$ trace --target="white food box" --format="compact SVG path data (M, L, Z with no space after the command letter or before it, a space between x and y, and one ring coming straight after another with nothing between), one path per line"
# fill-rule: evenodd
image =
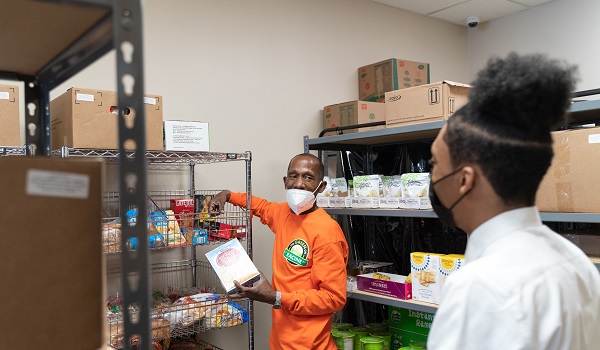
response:
M322 208L326 208L330 206L330 197L325 196L323 193L319 193L316 197L316 202L317 206Z
M379 198L377 197L351 197L351 207L354 208L378 208L379 206Z
M402 198L379 198L379 207L382 208L400 208L400 199Z
M209 139L209 124L205 122L189 121L164 120L165 142L165 151L180 151L203 152L207 152L210 150Z
M233 282L235 280L244 286L248 286L260 279L260 274L240 243L237 239L232 239L226 243L212 250L205 254L209 262L215 271L221 282L228 294L233 294L239 291Z
M440 279L440 260L441 256L437 254L421 252L413 252L410 257L412 284L412 294L413 300L415 300L437 304L439 304L441 295L442 282Z
M347 197L330 197L329 200L329 207L334 208L345 208L346 206L346 198L349 198Z

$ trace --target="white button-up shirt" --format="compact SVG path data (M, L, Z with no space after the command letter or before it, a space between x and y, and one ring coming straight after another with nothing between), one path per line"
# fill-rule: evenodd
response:
M505 212L489 220L477 228L468 239L464 266L448 278L444 287L439 308L434 318L427 345L427 350L450 349L505 350L564 349L573 350L600 349L600 275L587 256L573 244L542 224L536 207L526 207Z

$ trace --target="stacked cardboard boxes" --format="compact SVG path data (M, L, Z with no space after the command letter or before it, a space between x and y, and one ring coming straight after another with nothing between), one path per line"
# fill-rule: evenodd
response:
M400 59L392 58L358 68L359 100L325 106L323 112L323 129L381 121L386 121L384 101L386 92L422 85L429 83L429 63L411 61ZM359 128L358 131L365 131L386 128L382 125L377 127ZM356 132L356 129L342 131L345 133ZM335 132L327 132L325 136L335 135Z
M593 161L596 155L600 154L600 128L585 128L553 132L552 134L554 142L554 157L551 166L542 181L537 193L536 203L540 211L557 212L569 212L600 213L600 200L594 191L590 191L590 186L600 183L600 166L598 161Z
M75 148L110 149L118 149L118 113L123 113L126 119L126 123L131 124L135 121L135 112L129 110L126 106L121 112L117 103L117 95L116 91L110 91L76 88L71 88L51 102L52 149L58 149L63 146ZM146 150L163 150L163 118L162 97L155 95L145 95L144 100L145 108ZM133 145L124 145L128 149L132 149Z
M14 86L0 85L0 146L18 146L22 145L21 138L21 133L22 127L20 126L19 113L19 93L18 86Z

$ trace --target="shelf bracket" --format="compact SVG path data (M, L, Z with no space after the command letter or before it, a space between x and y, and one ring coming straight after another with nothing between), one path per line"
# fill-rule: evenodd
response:
M150 315L150 300L151 282L149 278L149 246L146 229L147 215L146 195L147 191L145 123L144 92L144 78L141 0L113 0L113 42L116 50L119 141L121 210L120 215L122 224L121 257L121 281L123 300L124 326L124 347L129 350L135 345L142 349L150 349L152 345ZM128 249L128 243L134 241L137 246L134 251ZM137 209L133 217L126 213L132 209ZM125 151L133 148L133 152Z

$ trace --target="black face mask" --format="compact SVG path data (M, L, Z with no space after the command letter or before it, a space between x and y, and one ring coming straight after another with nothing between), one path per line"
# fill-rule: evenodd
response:
M436 184L455 174L463 168L459 168L448 174L434 182L430 182L429 191L429 195L432 207L434 211L437 215L442 223L449 227L453 229L457 227L456 226L453 215L452 210L470 191L470 189L466 192L459 198L447 209L440 201L435 191L434 186Z

